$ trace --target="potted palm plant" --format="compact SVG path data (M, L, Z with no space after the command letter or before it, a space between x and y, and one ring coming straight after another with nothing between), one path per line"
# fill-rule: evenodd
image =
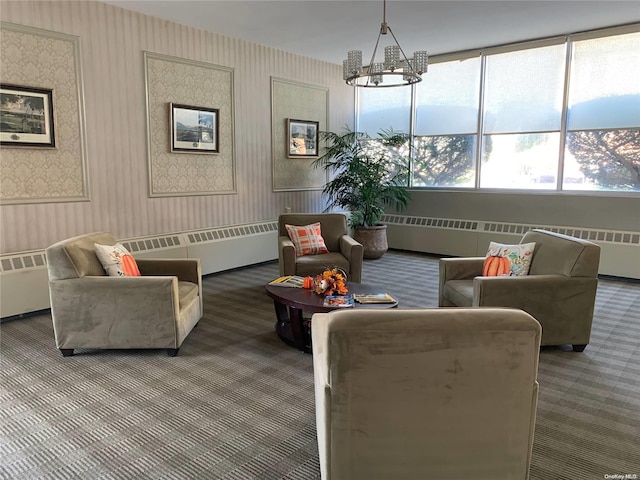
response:
M388 249L386 225L381 225L380 221L385 212L385 207L391 207L398 211L404 210L410 199L408 188L409 171L407 157L401 153L406 150L409 135L389 129L379 132L379 138L371 138L365 133L352 131L348 129L344 133L320 132L320 137L325 143L325 151L314 163L315 167L324 169L332 174L331 180L325 184L323 192L328 198L327 210L337 207L350 212L349 224L353 229L353 237L364 246L364 258L371 259L380 258Z

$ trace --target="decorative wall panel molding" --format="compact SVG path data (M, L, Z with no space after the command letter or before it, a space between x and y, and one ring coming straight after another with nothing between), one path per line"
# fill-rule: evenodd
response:
M326 131L328 123L329 90L327 88L271 77L272 121L272 155L273 177L273 191L307 190L321 190L327 181L325 170L312 167L313 159L287 157L286 133L286 118L302 120L319 121L319 131Z
M236 194L234 123L234 70L226 67L148 52L144 52L147 113L147 143L149 179L149 195L153 197L222 194ZM172 152L170 146L170 103L218 109L219 133L217 154Z
M0 203L7 204L84 201L88 198L84 97L79 37L25 26L1 22L1 45L0 62L2 66L2 83L53 90L53 116L55 128L55 148L3 146L0 161L2 176L0 192Z

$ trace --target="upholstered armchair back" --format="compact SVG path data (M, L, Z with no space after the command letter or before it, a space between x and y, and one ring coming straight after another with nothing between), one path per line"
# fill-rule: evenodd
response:
M521 240L521 244L536 242L530 269L529 275L544 275L553 274L571 277L596 277L598 272L600 253L600 247L596 244L589 241L539 229L535 229L526 233Z
M64 240L48 247L46 251L49 280L60 280L72 278L80 278L86 276L104 276L106 273L95 252L94 244L113 245L117 242L110 233L100 232L95 232Z
M312 337L317 433L322 480L419 479L527 479L534 435L538 388L537 377L541 327L533 317L520 310L492 308L435 309L344 310L312 316Z
M320 222L321 226L321 232L327 248L330 252L340 251L339 241L342 236L348 234L347 227L346 218L344 214L336 213L315 213L311 214L295 213L290 214L281 214L279 218L278 232L279 236L288 236L285 224L302 226Z

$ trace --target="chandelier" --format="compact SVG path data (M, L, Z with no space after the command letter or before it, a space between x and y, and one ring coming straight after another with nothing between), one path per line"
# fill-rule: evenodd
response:
M356 87L392 87L410 85L422 81L421 75L427 71L428 63L428 53L424 51L414 51L413 59L409 60L400 46L391 28L386 22L386 0L383 0L383 19L370 62L368 66L362 66L362 50L353 50L348 52L347 59L343 60L343 78L348 85ZM380 41L381 35L391 34L395 43L384 47L384 62L376 62L376 54Z

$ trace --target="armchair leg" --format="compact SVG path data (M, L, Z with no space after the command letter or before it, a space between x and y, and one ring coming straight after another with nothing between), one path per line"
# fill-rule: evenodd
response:
M171 349L167 349L167 355L171 357L175 357L178 354L179 348L174 348L176 349L169 348Z
M68 357L73 355L74 349L59 349L63 357Z
M574 352L583 352L587 345L585 344L573 344L572 347Z

